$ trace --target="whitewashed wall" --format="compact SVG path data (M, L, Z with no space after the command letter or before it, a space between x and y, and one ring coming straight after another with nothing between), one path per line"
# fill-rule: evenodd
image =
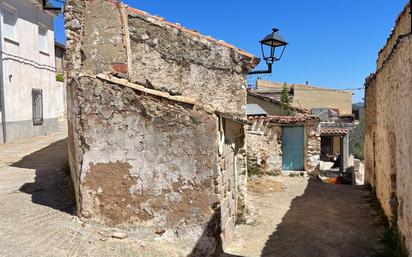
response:
M57 120L59 110L57 96L60 88L56 86L55 72L54 34L53 21L53 14L49 12L44 12L37 1L29 0L0 0L0 5L2 16L2 32L4 32L4 14L5 10L12 11L16 17L15 32L14 38L7 37L7 33L2 33L3 69L5 105L8 141L40 135L48 134L58 130L58 124ZM43 89L43 115L44 121L42 126L33 126L32 117L32 88ZM47 29L47 49L44 51L40 51L39 38L39 25Z

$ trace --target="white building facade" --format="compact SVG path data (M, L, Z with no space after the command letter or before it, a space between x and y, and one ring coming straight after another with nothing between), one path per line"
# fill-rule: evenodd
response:
M58 102L56 98L59 89L56 84L54 37L54 30L53 21L55 13L42 10L41 0L0 0L1 23L0 30L1 39L0 66L0 142L5 143L30 137L49 134L58 131Z

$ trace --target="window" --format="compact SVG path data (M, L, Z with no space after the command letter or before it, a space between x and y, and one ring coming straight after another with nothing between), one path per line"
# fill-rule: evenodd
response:
M16 18L15 12L10 9L6 8L3 8L3 29L4 37L12 40L16 40L16 35L15 28L17 19Z
M32 103L33 121L33 125L42 125L43 121L43 104L42 89L32 89Z
M46 28L43 26L39 26L39 50L45 53L47 53L48 48L47 33L47 28Z

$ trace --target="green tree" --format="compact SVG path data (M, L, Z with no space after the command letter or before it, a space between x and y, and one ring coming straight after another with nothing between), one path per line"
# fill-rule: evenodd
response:
M288 88L286 83L284 83L281 94L281 100L280 98L282 105L282 109L284 109L286 111L287 115L291 115L292 114L291 105L291 99L289 97L289 88Z
M360 111L359 120L359 124L355 127L353 131L351 140L352 142L352 151L355 157L356 158L360 160L364 160L364 141L365 127L364 108L361 108Z

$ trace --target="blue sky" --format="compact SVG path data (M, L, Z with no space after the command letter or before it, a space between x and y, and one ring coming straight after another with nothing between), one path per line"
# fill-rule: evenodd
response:
M379 50L385 43L398 15L406 4L407 0L285 0L281 1L269 0L250 1L240 0L226 0L190 1L184 0L164 1L124 0L125 3L131 6L165 18L170 21L178 23L188 28L197 29L200 33L221 39L257 56L261 57L259 41L275 27L280 29L279 33L290 43L281 61L276 63L272 75L263 75L262 79L291 83L304 83L308 81L313 85L339 89L362 88L366 77L375 70L377 54ZM55 26L56 32L56 39L60 42L64 41L63 18L57 18ZM364 91L354 91L353 102L362 101ZM256 81L256 76L250 76L249 81ZM264 65L260 65L258 69L265 69Z

